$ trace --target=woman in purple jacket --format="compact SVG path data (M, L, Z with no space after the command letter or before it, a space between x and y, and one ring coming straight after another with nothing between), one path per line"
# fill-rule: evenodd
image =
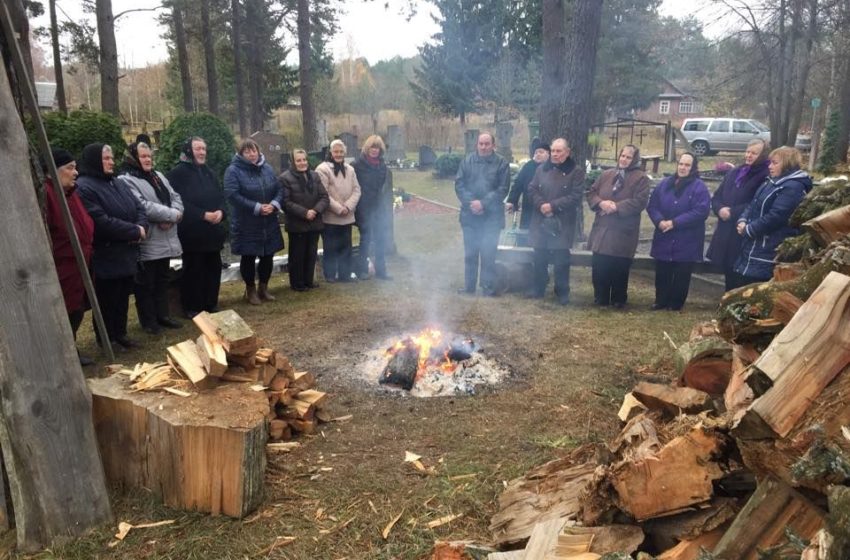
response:
M650 254L656 261L655 302L652 306L652 310L681 310L687 297L694 262L702 262L705 233L705 222L710 212L710 196L707 187L699 177L698 164L695 156L688 152L679 157L676 176L665 178L654 190L649 201L647 212L656 228Z

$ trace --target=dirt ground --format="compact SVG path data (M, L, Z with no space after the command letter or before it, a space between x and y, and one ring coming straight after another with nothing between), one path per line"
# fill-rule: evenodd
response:
M488 524L505 481L584 442L607 439L619 428L615 413L623 396L637 380L669 379L672 351L664 332L677 342L685 341L693 323L711 318L720 295L695 281L684 313L652 312L652 276L634 274L626 312L593 307L588 269L572 269L572 305L556 305L550 290L545 301L531 301L512 293L495 299L457 295L462 282L462 246L456 213L408 211L397 213L395 226L398 255L389 259L390 282L374 280L345 285L333 284L303 294L289 290L285 277L272 278L277 302L254 308L242 302L240 285L230 284L223 287L221 306L235 308L268 344L284 352L298 369L308 369L316 375L318 388L332 394L331 409L335 416L351 415L351 420L324 424L319 434L301 439L303 447L291 454L269 457L266 499L256 514L242 521L170 510L146 492L112 492L116 520L135 524L175 518L174 525L134 531L113 549L109 547L115 527L105 528L84 539L36 556L40 558L144 558L419 559L427 556L435 540L471 539L488 542ZM477 339L486 353L511 370L508 381L469 397L417 399L367 383L355 373L366 352L392 335L433 325ZM166 346L195 335L191 326L155 337L144 336L131 316L131 336L147 341L144 350L119 357L126 365L163 355ZM404 461L406 450L421 455L427 474ZM90 334L84 333L79 343L86 352L96 353ZM431 529L428 523L448 516L460 517ZM398 517L385 539L381 533Z

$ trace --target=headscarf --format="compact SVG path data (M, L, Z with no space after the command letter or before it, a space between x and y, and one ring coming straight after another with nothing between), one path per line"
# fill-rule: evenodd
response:
M623 148L630 147L633 149L633 158L631 164L626 168L617 167L617 173L614 179L613 186L613 192L617 192L624 184L626 172L638 169L641 167L640 151L637 146L630 145ZM619 162L619 156L618 158L618 164Z
M108 181L113 178L113 174L105 174L103 168L103 149L106 144L100 143L93 143L84 147L79 162L79 174L82 176L89 176Z
M157 197L161 204L171 207L171 198L168 190L154 171L147 172L142 167L138 158L138 154L139 142L134 142L129 145L123 162L120 169L121 173L126 173L146 181L152 186Z
M743 184L747 176L752 173L757 174L764 170L768 164L768 159L765 153L766 149L759 156L753 164L749 165L745 164L739 167L735 177L735 187L740 188Z
M676 196L680 196L684 191L686 186L696 180L699 176L698 160L696 156L690 152L686 152L681 155L691 155L693 163L689 174L685 177L679 177L677 172L672 183L673 190Z

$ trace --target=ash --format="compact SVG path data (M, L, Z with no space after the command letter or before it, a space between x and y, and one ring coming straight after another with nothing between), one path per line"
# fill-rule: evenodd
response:
M394 343L409 335L401 335L387 340L376 349L366 353L366 358L360 367L360 376L375 386L392 393L407 394L414 397L440 397L473 396L480 387L496 385L509 376L509 371L484 354L480 348L475 350L470 358L456 362L457 365L453 373L446 373L437 366L430 366L417 379L410 392L391 385L379 385L378 381L389 359L387 351ZM453 335L446 335L449 339Z

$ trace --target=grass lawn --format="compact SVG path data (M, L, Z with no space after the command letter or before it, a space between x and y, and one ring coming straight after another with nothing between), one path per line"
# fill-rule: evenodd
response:
M389 259L390 282L368 281L345 285L335 284L302 294L290 291L285 277L273 276L272 287L278 301L255 308L244 303L239 283L223 285L220 305L236 309L266 342L288 355L295 367L316 373L318 388L331 394L334 415L353 415L352 421L322 425L321 433L302 439L303 447L292 454L269 457L266 497L256 516L240 520L169 510L144 490L111 493L116 520L135 524L176 518L174 525L134 531L116 547L108 547L116 528L107 526L85 538L34 557L38 558L299 559L418 559L426 556L436 539L489 539L488 525L505 482L581 443L609 438L619 429L616 413L622 397L639 380L668 380L671 375L672 354L664 332L677 342L685 341L693 323L711 318L720 296L695 282L684 313L647 311L653 299L652 275L633 274L628 311L620 312L593 307L589 270L572 270L573 305L557 306L550 292L544 301L530 301L512 293L496 299L456 295L462 283L462 248L457 214L416 214L400 212L395 223L398 255ZM511 377L500 386L482 390L474 397L418 399L382 389L354 374L365 353L391 336L428 325L436 325L477 339L486 353L510 369ZM197 335L191 325L153 337L142 334L131 312L131 336L145 342L144 349L119 356L124 364L162 359L166 346ZM429 198L452 203L452 181L432 181L428 173L396 172L396 185ZM403 461L406 450L417 453L434 474L422 474ZM89 354L97 354L88 320L81 330L80 347ZM452 514L463 514L453 522L429 530L427 522ZM385 540L380 533L397 516L401 516ZM283 536L296 537L290 544L273 546ZM654 373L637 373L645 365Z

